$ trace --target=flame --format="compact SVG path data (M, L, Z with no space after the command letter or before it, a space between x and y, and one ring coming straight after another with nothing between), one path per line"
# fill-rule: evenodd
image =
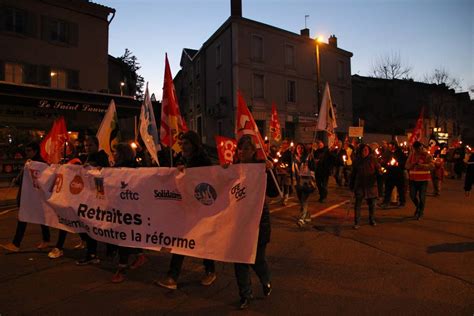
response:
M391 159L389 164L392 166L394 166L398 165L398 163L396 159L394 158Z
M347 160L347 156L345 155L342 156L344 162L348 161Z

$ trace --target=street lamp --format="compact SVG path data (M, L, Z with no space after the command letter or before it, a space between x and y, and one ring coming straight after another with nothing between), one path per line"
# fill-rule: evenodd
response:
M315 112L319 112L319 108L321 103L321 99L320 80L320 58L319 47L319 43L322 42L322 37L320 36L319 35L316 39L315 37L316 55L316 71L317 91L317 111Z
M120 82L120 88L121 96L123 96L123 88L125 85L125 83L124 82Z

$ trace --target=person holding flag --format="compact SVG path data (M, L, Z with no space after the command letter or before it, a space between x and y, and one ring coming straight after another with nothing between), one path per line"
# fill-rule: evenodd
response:
M329 86L330 85L326 82L325 88L323 96L319 114L318 116L317 129L322 131L326 131L328 134L328 148L332 148L336 138L335 129L337 128L336 115L332 101Z

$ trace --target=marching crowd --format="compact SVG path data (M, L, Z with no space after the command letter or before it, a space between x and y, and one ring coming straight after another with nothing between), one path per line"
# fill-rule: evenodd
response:
M283 140L279 149L276 145L266 146L268 159L264 161L257 160L257 147L252 137L244 136L238 140L235 163L247 163L266 162L267 172L274 172L282 194L281 203L286 206L290 195L296 194L300 207L300 213L296 223L300 228L311 223L311 215L308 209L308 198L317 191L319 203L325 203L329 195L328 188L329 177L333 176L337 185L352 190L354 197L354 229L360 229L361 207L364 199L368 205L370 226L377 226L375 214L377 200L380 199L380 208L388 208L395 199L398 207L405 207L407 191L415 207L414 217L418 220L422 219L425 211L425 202L428 182L432 181L435 196L441 195L443 178L447 175L459 179L466 173L464 187L466 195L470 193L474 179L474 155L471 155L469 147L458 144L452 148L441 148L435 145L428 148L416 140L409 148L404 144L399 145L397 141L367 144L351 142L347 139L343 142L337 140L329 147L319 140L312 144L294 143L287 139ZM269 208L265 201L260 221L256 259L253 265L234 263L235 274L240 296L239 308L244 309L248 307L253 296L250 279L250 266L255 271L260 281L264 295L269 296L272 290L270 273L265 254L271 232ZM180 170L212 165L211 160L202 146L199 135L191 131L183 134L181 141L182 151L176 159L175 166ZM104 167L110 167L109 158L103 150L99 150L99 144L96 136L87 136L83 143L78 142L67 159L67 163ZM124 281L128 270L138 268L148 261L142 249L128 248L109 244L105 246L109 257L117 255L119 259L117 270L110 281L117 283ZM125 167L132 168L149 166L149 158L143 150L136 151L127 143L120 143L115 146L113 167ZM172 254L167 275L154 282L160 286L173 290L178 289L178 280L185 257L177 254ZM74 248L86 250L84 258L75 262L79 265L96 264L100 262L97 252L97 241L86 234L80 234L81 241ZM4 249L13 252L18 252L27 226L25 222L18 221L15 234L11 243L0 245ZM215 264L213 260L203 259L204 273L201 284L208 287L216 280ZM47 254L52 260L64 255L63 250L67 232L60 230L55 247ZM34 161L42 161L39 145L33 141L24 148L26 157ZM49 228L41 224L42 240L36 248L47 249L51 241ZM170 162L165 159L170 156L166 153L158 156L165 161L160 161L160 166L169 166ZM266 195L275 196L275 188L269 180ZM129 263L129 256L134 254L134 261ZM16 183L21 186L22 174ZM20 202L21 190L19 190L18 203Z

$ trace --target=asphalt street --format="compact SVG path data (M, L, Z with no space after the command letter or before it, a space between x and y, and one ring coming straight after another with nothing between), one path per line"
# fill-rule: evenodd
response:
M126 282L114 284L110 280L116 268L117 259L103 259L100 265L76 266L75 261L83 256L83 250L72 249L79 239L76 235L68 235L64 257L54 260L47 258L47 251L37 251L34 245L40 241L39 225L29 225L20 252L12 254L0 249L0 315L113 315L145 314L178 315L190 314L203 315L381 315L474 315L474 196L465 197L459 180L446 180L440 197L428 196L425 216L420 222L412 218L414 208L409 199L405 208L377 209L377 227L368 225L367 207L363 208L361 229L352 229L353 215L350 192L345 188L337 188L331 178L329 196L326 203L317 203L317 195L311 196L309 208L312 214L312 223L300 229L296 224L299 207L294 197L286 207L275 201L271 202L272 232L271 242L267 248L267 257L272 274L273 293L265 298L258 280L253 273L254 298L248 310L239 311L237 307L239 298L232 263L217 263L217 281L208 288L200 285L203 269L200 259L186 258L176 292L154 286L153 281L165 276L169 263L170 253L147 252L149 261L141 268L128 272ZM11 242L17 222L17 208L8 205L0 207L0 243ZM52 241L56 240L57 232L53 228ZM104 249L100 247L100 254L105 258Z

